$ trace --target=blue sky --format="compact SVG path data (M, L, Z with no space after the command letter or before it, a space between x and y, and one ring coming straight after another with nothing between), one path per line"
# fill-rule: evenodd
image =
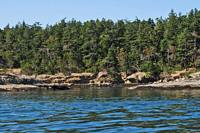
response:
M172 8L177 12L181 12L184 14L190 10L194 8L200 9L200 0L0 0L0 27L4 27L9 23L10 25L14 25L24 20L26 23L32 24L35 22L39 22L45 26L47 24L53 24L59 21L64 18L68 20L74 19L83 21L92 19L101 18L113 19L114 20L123 19L134 20L137 16L139 19L156 18L161 16L166 17Z

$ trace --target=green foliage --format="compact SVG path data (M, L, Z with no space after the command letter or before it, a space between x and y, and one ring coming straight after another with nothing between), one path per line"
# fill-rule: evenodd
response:
M155 21L151 19L141 21L137 19L133 21L121 20L114 22L111 20L101 19L103 20L94 20L83 22L83 23L75 20L67 21L63 19L57 24L43 28L38 22L30 26L24 22L17 24L14 28L7 25L4 29L0 29L0 57L6 64L1 68L22 68L25 73L30 74L35 74L48 73L52 74L60 72L66 73L77 72L98 72L107 69L114 79L119 80L119 72L126 72L132 68L136 68L141 71L147 72L156 77L163 71L173 71L190 67L194 67L198 68L200 63L200 11L194 9L189 12L188 15L178 15L173 11L170 12L168 18L165 19L159 18Z
M145 72L149 72L151 76L156 78L159 77L160 73L162 72L161 67L157 64L153 63L149 61L147 63L146 61L143 65L142 63L141 70Z
M27 62L23 64L22 67L23 73L27 74L28 75L32 75L34 71L33 69L33 65Z

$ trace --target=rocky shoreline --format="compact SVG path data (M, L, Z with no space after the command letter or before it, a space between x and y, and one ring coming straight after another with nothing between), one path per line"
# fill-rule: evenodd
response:
M99 74L89 73L72 73L68 75L64 75L63 73L58 73L54 75L45 74L37 75L24 75L21 71L20 69L9 69L5 70L0 70L0 91L19 91L40 90L66 90L75 87L105 87L122 86L127 85L125 86L129 87L137 83L130 83L130 82L125 84L123 83L114 83L114 81L110 76L107 71L103 71L98 73Z
M131 87L129 87L130 90L145 89L167 89L171 90L175 89L173 90L182 89L200 89L200 80L199 80L189 79L191 80L175 81L163 83L154 83L150 84L138 85Z
M2 72L0 69L0 91L24 91L47 90L65 90L70 89L76 87L114 87L116 86L127 87L131 90L138 89L186 89L184 88L192 89L196 89L200 88L200 73L193 69L178 71L169 75L170 74L161 74L159 79L152 82L152 78L147 76L147 73L141 72L136 72L128 75L125 73L120 73L121 77L123 81L122 83L117 83L113 82L113 80L109 75L107 71L102 71L97 74L89 73L72 73L69 75L65 75L60 73L53 75L49 75L45 74L41 75L32 75L30 76L22 74L21 69L11 69Z

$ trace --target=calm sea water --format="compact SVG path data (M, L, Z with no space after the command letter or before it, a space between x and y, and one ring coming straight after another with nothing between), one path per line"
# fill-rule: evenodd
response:
M125 88L80 88L64 91L29 92L15 92L17 93L0 92L0 132L105 132L107 133L122 132L126 133L131 132L195 132L200 132L200 90L177 90L172 91L146 90L134 91L136 90L129 90Z

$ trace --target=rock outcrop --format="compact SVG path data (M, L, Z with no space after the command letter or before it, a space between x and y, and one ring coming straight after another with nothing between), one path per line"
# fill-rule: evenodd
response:
M27 91L36 90L39 88L37 86L33 85L18 84L9 84L7 85L0 85L0 91Z
M164 83L155 83L143 85L137 85L129 88L130 90L137 89L199 89L200 87L200 81L198 80L180 80L182 81L178 80L180 81L172 81Z
M109 74L107 70L105 70L100 72L99 72L96 77L95 79L91 80L90 79L90 84L95 84L99 86L104 86L116 84L120 84L124 81L121 79L121 77L120 73L114 73L112 76L110 72ZM114 75L116 76L113 76Z
M107 71L105 70L100 72L99 72L96 77L95 79L91 80L90 79L90 84L99 84L97 85L106 84L112 84L112 80L109 75Z
M17 75L3 74L4 75L0 74L0 84L32 84L41 83L41 81L37 80L33 77L31 76L21 75Z
M59 73L58 74L52 75L48 75L42 74L44 75L38 75L36 78L36 79L44 82L45 83L89 83L90 80L94 78L94 74L90 73L72 73L71 75L67 76L63 75L65 74Z
M180 79L186 79L193 76L192 72L193 73L195 73L196 69L194 68L187 68L189 69L185 69L181 71L176 71L170 74L164 72L160 74L160 78L161 82L165 82L174 81Z
M22 70L17 68L18 69L0 69L0 74L4 74L13 75L22 75Z
M192 86L193 83L195 87L200 84L197 80L199 80L200 78L200 72L195 73L196 69L192 68L188 68L190 69L185 69L181 71L177 71L171 74L168 73L164 73L164 72L160 74L159 79L152 77L151 74L144 72L140 72L128 73L124 72L118 73L110 73L106 70L101 71L97 74L89 73L72 73L68 75L64 75L63 73L58 73L54 75L43 74L41 75L33 75L31 76L23 75L20 69L5 69L7 70L0 69L0 83L1 87L0 90L4 90L2 88L7 88L7 90L13 88L13 90L18 90L22 89L29 88L28 90L31 90L36 88L37 87L41 88L42 87L49 89L50 88L55 89L53 88L62 89L68 89L72 87L70 86L77 85L89 85L108 86L116 84L122 84L120 83L127 85L140 84L149 83L146 85L140 85L136 87L138 88L147 87L154 88L158 88L163 86L172 88L178 86L184 87L188 86ZM188 80L186 79L190 79L190 78L196 81L195 82L192 82L188 83L188 81L193 81L191 80L186 81ZM180 83L184 83L187 82L186 84L180 85ZM119 82L122 80L124 82ZM149 84L152 83L154 84Z
M140 81L144 78L146 77L146 73L144 72L138 72L134 73L131 75L127 77L127 79L131 79L140 80Z
M190 72L194 72L197 70L194 68L187 68L189 69L185 69L181 71L175 71L175 72L171 74L171 77L174 79L182 78L186 76L186 75L192 73Z
M198 79L200 79L200 72L197 72L189 74L189 78Z

